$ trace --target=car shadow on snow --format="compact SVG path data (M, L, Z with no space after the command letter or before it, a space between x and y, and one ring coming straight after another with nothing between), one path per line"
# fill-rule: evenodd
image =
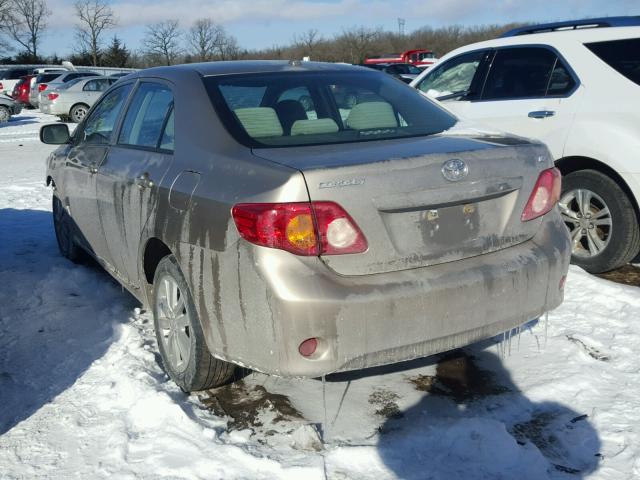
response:
M561 478L580 479L595 471L601 459L599 435L586 414L556 402L536 402L531 400L515 385L499 356L477 344L465 350L450 352L439 357L435 375L417 375L408 379L416 389L426 393L419 403L405 411L398 409L393 396L380 395L369 400L379 407L376 413L388 418L379 429L378 452L386 467L402 479L512 478L538 480L546 478Z
M27 418L67 389L83 374L92 363L103 355L114 339L114 327L128 321L132 309L136 304L134 298L122 291L115 281L96 264L75 265L62 257L57 248L50 212L37 210L0 209L0 306L0 431L0 435Z

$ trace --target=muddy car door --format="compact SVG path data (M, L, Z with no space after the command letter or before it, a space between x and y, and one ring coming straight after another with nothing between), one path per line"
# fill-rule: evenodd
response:
M158 199L159 187L173 159L173 94L168 83L141 81L134 92L121 126L117 141L101 165L97 177L97 191L100 199L99 212L103 228L108 239L108 245L118 278L135 288L138 284L138 255L142 230Z
M73 137L73 143L67 155L65 166L65 193L69 210L81 233L80 241L100 260L108 264L112 263L98 216L98 205L99 201L96 197L96 175L99 167L108 152L112 134L122 109L131 90L132 84L126 84L109 92L96 107L84 123L79 126Z

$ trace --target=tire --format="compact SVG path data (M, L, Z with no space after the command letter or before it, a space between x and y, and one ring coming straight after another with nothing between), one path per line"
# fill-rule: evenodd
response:
M596 170L580 170L569 174L563 178L561 199L559 205L562 216L572 236L573 249L571 261L591 273L601 273L615 269L631 261L640 250L640 230L635 209L628 196L616 182L606 175Z
M82 250L76 243L74 239L75 224L64 207L62 202L54 191L52 202L52 210L54 229L57 242L61 255L74 263L81 263L84 257Z
M70 109L69 116L72 122L76 123L80 123L84 118L88 112L90 107L84 104L76 104Z
M5 106L0 105L0 123L3 123L8 122L11 117L11 111Z
M222 385L229 381L233 375L235 368L233 364L214 358L207 347L190 290L174 256L169 254L161 260L154 275L153 292L153 312L156 337L164 368L172 380L185 392L199 391Z

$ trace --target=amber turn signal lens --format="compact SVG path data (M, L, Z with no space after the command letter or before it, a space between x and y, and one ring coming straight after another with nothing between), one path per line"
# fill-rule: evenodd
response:
M290 219L286 228L286 238L291 245L297 249L304 250L313 249L316 245L316 239L314 223L311 215L307 214L300 214Z

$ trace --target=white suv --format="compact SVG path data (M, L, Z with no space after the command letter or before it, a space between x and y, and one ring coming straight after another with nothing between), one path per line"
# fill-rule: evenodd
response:
M420 75L410 84L429 96L439 100L460 118L519 135L539 139L547 144L564 178L560 208L573 239L573 262L594 273L608 271L628 262L640 252L639 208L640 190L640 17L620 17L615 18L542 25L514 30L497 39L465 46L445 55L436 66Z

